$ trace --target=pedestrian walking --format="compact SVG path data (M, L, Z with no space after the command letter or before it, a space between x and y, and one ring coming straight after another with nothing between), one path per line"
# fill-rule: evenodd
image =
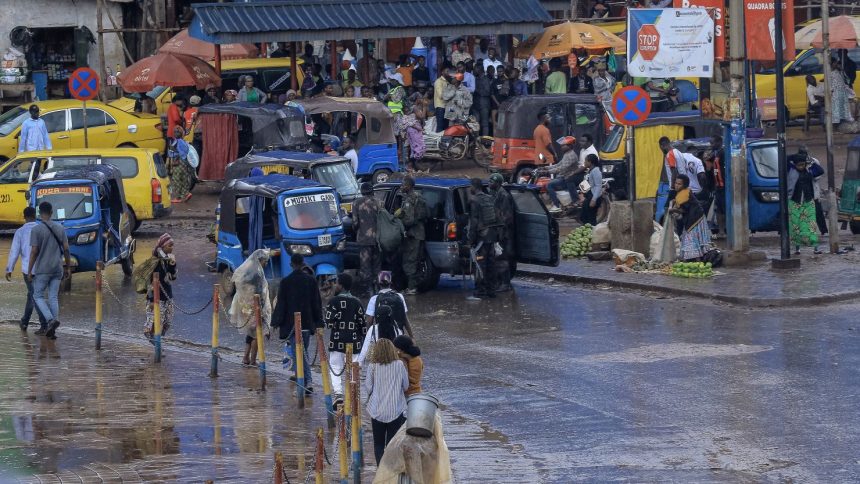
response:
M271 332L270 325L272 314L268 282L264 269L270 258L270 251L266 249L257 249L237 268L231 279L235 287L235 291L229 311L230 321L245 337L245 351L243 359L243 365L250 366L256 366L257 347L256 340L256 331L257 323L255 317L256 294L260 296L260 305L259 310L264 333L268 339Z
M699 201L695 197L690 188L690 178L684 174L679 174L675 180L673 192L670 192L670 207L668 211L676 220L676 231L679 235L681 244L680 251L680 258L685 261L692 261L700 259L708 250L710 245L710 233L704 212Z
M363 394L367 395L366 404L366 411L371 417L375 456L377 465L381 461L385 448L405 421L406 400L405 393L409 386L409 379L406 366L399 359L397 350L392 341L385 339L380 339L375 344L369 359Z
M469 223L467 232L473 260L477 265L476 290L471 299L495 298L495 245L498 241L498 230L501 224L497 216L494 199L483 191L483 181L478 178L472 178L470 185L470 200Z
M582 203L580 218L582 224L590 224L593 226L597 224L597 212L601 205L602 201L602 176L599 158L593 153L587 155L585 159L585 167L586 173L585 182L588 182L584 192L580 195Z
M174 137L169 141L168 154L168 162L170 180L169 189L172 203L182 203L188 201L192 196L191 191L196 177L195 168L191 165L194 159L198 160L196 152L183 138L184 132L182 128L177 126L174 132Z
M418 281L418 263L423 254L423 245L425 238L425 230L424 223L428 216L426 203L422 196L414 191L415 181L411 176L405 176L401 184L402 204L395 212L395 216L401 219L406 233L401 245L402 268L408 280L406 295L413 295L417 293Z
M406 367L409 381L409 385L404 395L408 397L422 392L421 381L423 374L424 366L423 361L420 356L422 354L420 349L409 336L401 335L394 339L393 343L398 352L399 357Z
M795 253L799 255L801 247L813 247L814 253L818 254L822 252L818 249L819 235L816 224L815 199L820 196L813 174L809 169L808 157L800 157L795 160L787 176L789 211L789 228L790 238L796 249Z
M371 295L374 290L373 286L375 275L379 273L381 257L379 245L377 238L377 214L384 208L381 202L374 197L372 185L365 181L360 188L361 196L353 205L353 225L356 236L356 241L359 246L359 286L358 291L367 296Z
M315 334L318 329L323 327L322 303L316 279L312 274L305 270L305 264L304 257L299 254L292 254L290 259L291 273L280 280L278 291L277 300L272 317L272 327L279 328L279 339L287 340L287 344L292 350L293 355L291 369L294 373L290 380L296 380L295 342L295 330L294 313L300 313L302 322L302 339L305 350L303 359L305 371L305 394L311 394L313 390L308 351L311 335Z
M407 333L413 335L412 329L409 321L407 305L404 297L391 288L392 275L390 271L383 271L379 273L378 282L381 288L378 293L370 298L365 314L365 319L368 329L358 359L358 364L363 366L370 349L377 340L381 338L393 340L398 336Z
M852 87L849 83L845 73L841 68L837 58L831 59L831 69L829 78L830 82L832 97L832 110L830 122L835 126L840 124L842 121L853 122L854 120L851 111L850 100L854 97Z
M28 206L22 211L25 221L24 225L15 231L9 253L6 270L6 280L11 282L13 269L20 257L21 263L21 268L27 292L24 312L19 324L21 330L26 332L35 306L33 295L33 284L29 276L29 263L31 252L31 235L33 228L37 226L36 217L36 209ZM40 328L35 334L44 334L47 330L47 322L41 312L37 309L37 313L40 323Z
M18 153L23 152L39 150L52 150L52 145L45 122L40 117L40 110L38 106L34 104L29 107L30 118L26 120L22 123L19 138L19 142Z
M159 304L161 320L161 335L165 336L173 321L175 307L173 301L172 283L178 276L178 272L175 257L173 253L174 247L174 241L167 232L160 236L152 253L152 257L158 260L153 270L153 274L158 274L159 286ZM144 334L149 341L154 344L154 288L150 285L146 297L146 319Z
M505 292L512 289L510 283L514 270L516 261L514 228L515 218L513 199L509 192L503 187L504 179L500 173L493 173L489 179L489 193L493 198L497 216L501 224L498 230L499 244L502 248L502 254L496 258L496 281L497 285L496 292Z
M45 336L50 339L56 339L55 330L60 326L58 294L61 281L66 278L70 277L70 256L68 240L63 225L52 220L53 208L49 202L41 202L39 206L40 223L31 229L30 238L30 257L25 271L33 287L33 298L39 312L47 322Z
M354 281L349 274L341 273L338 277L335 289L337 295L330 300L323 312L323 320L326 327L330 328L329 349L329 360L336 405L342 402L344 369L346 361L346 344L353 344L353 363L361 351L366 331L365 326L364 311L361 301L350 293Z
M726 232L726 204L725 181L726 174L725 169L725 158L723 146L723 137L716 135L711 138L710 145L710 150L705 154L706 167L711 180L710 183L713 193L713 207L718 227L717 236L724 239Z

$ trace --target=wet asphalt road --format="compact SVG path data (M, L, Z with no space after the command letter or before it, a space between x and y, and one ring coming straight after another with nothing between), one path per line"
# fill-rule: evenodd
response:
M750 310L687 299L663 299L609 290L580 289L521 280L515 291L489 302L467 302L459 280L444 279L439 290L409 299L413 325L426 362L425 387L442 399L450 414L481 425L488 445L506 447L511 458L500 460L486 482L656 481L697 482L850 482L860 480L860 430L856 420L857 397L860 392L860 325L858 304L834 305L798 310ZM216 276L206 272L203 264L212 254L212 245L205 241L207 222L184 221L169 229L177 239L180 275L176 290L179 305L194 310L208 302ZM115 267L108 270L107 282L119 299L105 295L106 330L139 337L143 321L143 303ZM64 325L92 329L92 279L90 274L77 274L70 294L62 296ZM211 312L207 310L196 316L179 315L169 338L203 346L209 345ZM22 284L0 284L0 319L16 319L20 306ZM239 350L242 337L225 323L221 332L221 345ZM148 250L159 230L144 226L139 250ZM0 260L5 260L10 238L0 237ZM269 353L276 356L279 344L270 341ZM468 448L458 460L468 462Z

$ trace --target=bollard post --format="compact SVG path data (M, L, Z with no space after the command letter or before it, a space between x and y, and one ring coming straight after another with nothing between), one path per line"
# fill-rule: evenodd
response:
M258 351L257 353L259 372L260 370L261 388L262 392L266 390L266 368L265 347L263 338L262 321L260 311L261 303L260 294L254 294L254 314L256 326L256 335Z
M296 368L296 395L298 408L304 408L305 381L304 354L305 349L303 343L301 312L294 312L294 333Z
M329 369L328 357L325 348L323 335L321 331L316 333L317 341L317 346L321 368L324 399L327 412L327 420L329 428L335 428L335 423L332 394L331 377Z
M284 473L283 456L280 451L276 451L274 458L275 459L274 466L273 474L274 480L274 484L283 484Z
M96 339L95 344L95 348L98 352L101 348L103 313L102 284L103 271L104 265L100 260L96 265L95 288L95 321L96 325L95 330L95 335Z
M363 441L364 443L364 429L362 425L361 400L361 384L360 369L359 365L354 365L353 367L355 383L355 388L353 393L357 408L355 415L358 420L359 437L358 438L359 445L358 449L359 453L359 462L362 468L364 464Z
M346 423L344 410L342 406L337 412L338 430L338 448L340 476L340 484L348 484L348 461L346 435Z
M152 286L153 290L153 334L155 353L155 362L160 364L162 351L161 344L161 330L162 332L161 321L160 294L159 273L153 273L153 282Z
M349 384L351 372L352 357L353 345L349 342L346 346L346 351L344 367L339 378L347 380L343 385L344 397L343 406L345 410L346 425L351 425L352 413L352 392Z
M218 356L220 312L220 299L219 297L220 285L215 283L213 294L212 336L211 337L211 363L209 377L218 377Z
M315 459L315 484L324 484L324 455L325 451L323 439L323 429L318 427L317 433L317 437Z
M350 384L352 392L352 411L351 434L351 444L353 464L353 480L354 484L360 484L361 480L361 469L362 465L361 454L361 430L360 401L359 380L357 376L360 370L358 365L351 365Z

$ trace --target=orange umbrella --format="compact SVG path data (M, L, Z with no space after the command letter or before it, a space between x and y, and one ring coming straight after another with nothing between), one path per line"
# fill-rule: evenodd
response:
M571 49L599 50L603 51L612 48L619 52L624 52L626 48L626 42L617 36L602 28L591 24L568 21L547 27L543 32L531 36L521 43L517 50L517 57L526 57L533 55L537 60L566 56L571 53Z
M193 38L189 34L188 29L183 29L158 49L159 54L166 52L190 55L196 57L209 61L215 60L215 44L210 43ZM259 50L252 44L223 44L221 47L221 58L225 60L234 59L254 58L258 56Z
M221 79L216 73L213 67L202 59L188 55L167 53L160 53L141 60L124 69L116 79L125 92L146 92L151 90L156 86L180 87L193 86L201 90L210 84L221 85Z
M858 46L858 39L860 39L860 18L856 17L843 15L830 19L829 24L830 47L836 49L851 49ZM819 31L812 41L812 46L819 48L823 48L823 31Z

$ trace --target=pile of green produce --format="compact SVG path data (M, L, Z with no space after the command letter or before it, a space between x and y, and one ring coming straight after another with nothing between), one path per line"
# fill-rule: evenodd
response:
M713 276L714 273L711 262L676 262L671 267L670 274L675 276L687 278L704 278Z
M634 264L632 267L633 270L638 272L647 271L660 271L668 268L669 265L667 263L654 261L642 261Z
M592 243L592 225L586 224L578 228L569 234L561 246L561 255L565 258L570 258L583 257L587 252L591 251Z

